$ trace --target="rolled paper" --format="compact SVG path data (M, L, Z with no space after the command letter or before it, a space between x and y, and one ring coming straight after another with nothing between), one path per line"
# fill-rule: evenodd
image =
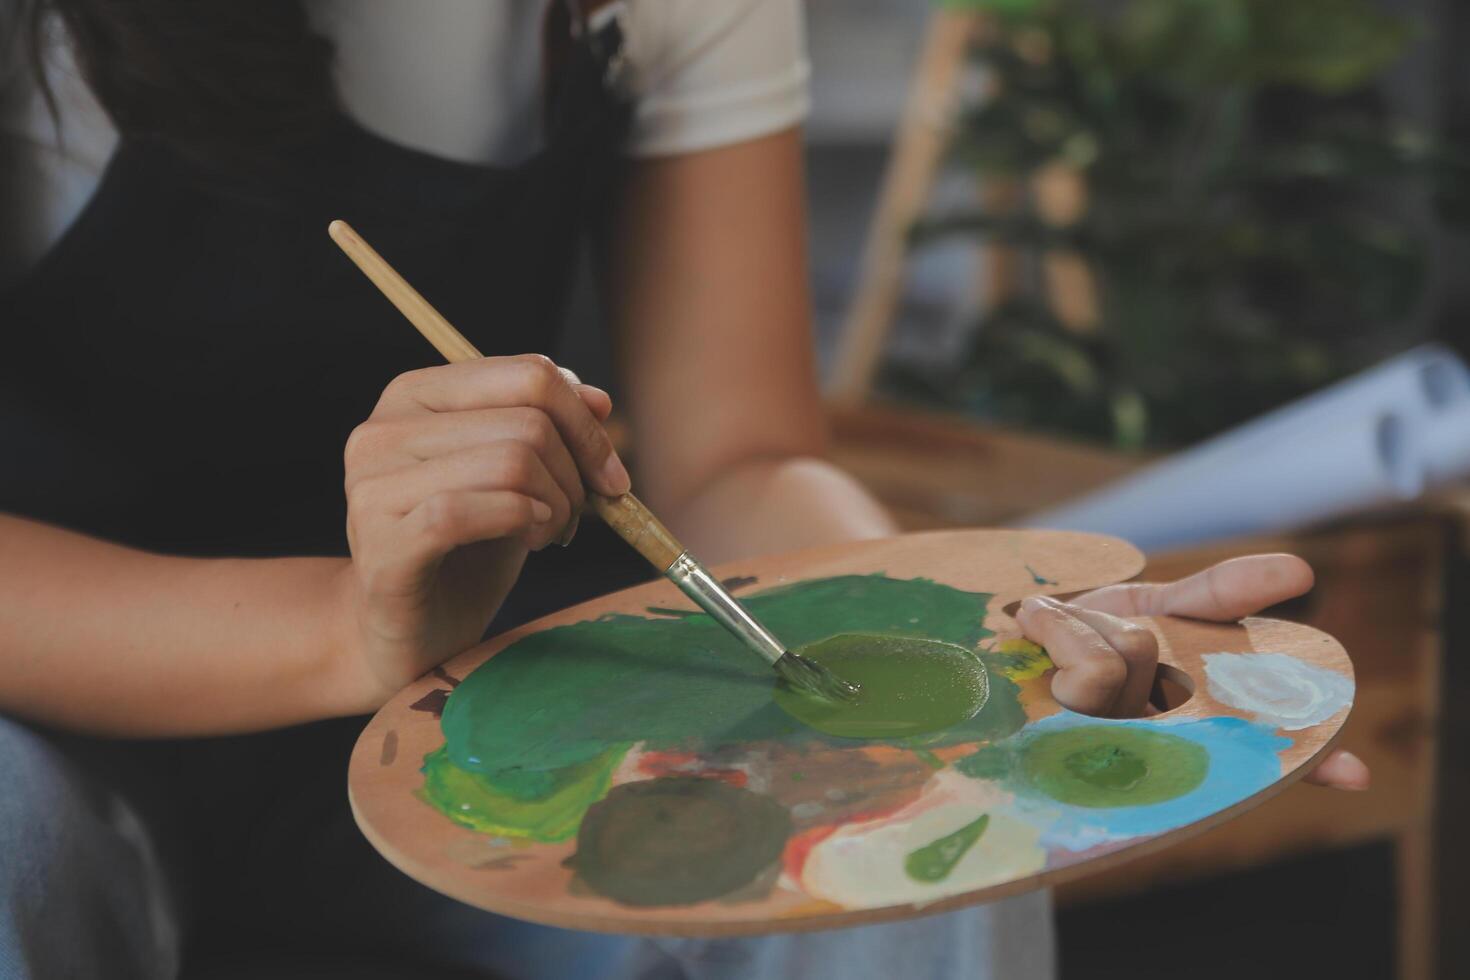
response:
M1426 488L1470 477L1470 370L1453 352L1437 345L1424 345L1066 504L1022 519L1018 526L1081 530L1120 535L1147 549L1178 547L1228 536L1287 530L1364 509L1414 499Z
M1124 537L1142 548L1157 550L1234 536L1285 530L1370 508L1414 499L1424 490L1418 438L1421 433L1402 414L1388 412L1337 420L1274 440L1255 440L1249 454L1220 454L1211 459L1172 467L1168 461L1068 507L1026 520L1026 526L1092 531Z
M1465 480L1470 474L1470 401L1459 403L1435 416L1425 426L1420 442L1423 455L1426 488L1435 488Z
M1456 354L1441 345L1427 344L1415 348L1374 367L1300 399L1189 450L1190 455L1242 443L1248 438L1274 439L1292 430L1300 431L1351 415L1364 415L1374 412L1397 412L1416 427L1453 414L1470 404L1470 370Z

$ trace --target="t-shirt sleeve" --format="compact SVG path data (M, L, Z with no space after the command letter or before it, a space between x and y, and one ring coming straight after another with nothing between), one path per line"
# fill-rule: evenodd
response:
M686 153L755 138L786 129L803 121L809 109L808 66L801 0L630 0L627 43L637 104L626 151L632 156L645 157Z

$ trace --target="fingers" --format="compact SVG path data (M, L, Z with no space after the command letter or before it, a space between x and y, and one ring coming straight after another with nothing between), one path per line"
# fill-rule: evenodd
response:
M1286 553L1240 557L1223 562L1176 582L1163 584L1133 583L1106 587L1076 598L1073 605L1118 616L1170 615L1225 622L1235 621L1275 604L1306 593L1313 587L1314 575L1310 566L1301 558Z
M1334 750L1315 769L1304 778L1306 782L1342 790L1363 791L1369 788L1371 780L1369 769L1365 763L1354 754L1345 750Z
M388 550L402 562L404 577L410 580L423 570L432 569L439 558L456 548L482 541L511 537L529 527L546 525L549 521L549 507L543 502L513 491L458 490L438 492L422 501L401 520L393 530L391 537L397 539Z
M1120 639L1140 663L1144 660L1142 641L1135 638L1132 632L1141 628L1117 621L1106 622L1095 616L1093 622L1085 621L1061 603L1045 597L1032 597L1022 602L1017 619L1026 637L1043 646L1059 669L1052 681L1052 693L1058 702L1071 710L1094 716L1114 717L1130 706L1122 703L1123 694L1130 689L1130 663L1108 638ZM1134 713L1141 714L1147 701L1147 690L1145 686L1142 702ZM1094 622L1103 624L1101 630Z
M399 376L389 385L372 416L378 421L426 412L447 413L529 406L542 410L552 421L576 463L584 479L594 490L613 497L629 490L630 481L597 414L604 400L590 390L578 391L549 359L536 354L510 357L490 358L424 369Z
M577 383L572 387L588 408L600 422L606 422L612 412L612 400L610 395L604 390L595 386Z
M595 386L582 383L578 375L569 368L558 366L559 371L587 406L600 421L605 422L610 415L612 405L611 396L604 390Z
M385 519L398 522L437 496L466 492L508 491L544 505L546 516L516 529L525 533L525 544L534 550L545 546L567 525L573 514L573 504L538 454L521 441L506 440L438 456L408 468L357 481L348 492L349 512L361 520Z
M575 510L581 507L585 495L580 472L549 416L535 407L512 408L425 415L363 423L351 434L346 452L347 488L350 494L352 487L362 480L406 469L436 458L505 441L519 441L537 453Z
M1111 708L1113 717L1140 717L1147 711L1157 671L1159 651L1157 638L1148 628L1104 613L1059 603L1065 611L1093 629L1123 661L1127 668L1127 677Z

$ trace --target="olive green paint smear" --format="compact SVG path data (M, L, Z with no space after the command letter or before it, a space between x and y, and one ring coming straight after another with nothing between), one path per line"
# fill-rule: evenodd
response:
M586 809L608 791L613 773L630 746L625 744L610 748L591 759L555 772L519 773L511 770L497 778L457 768L443 747L425 757L423 769L426 779L419 796L457 823L481 832L551 842L570 839L576 832Z
M1209 767L1209 752L1198 743L1181 737L1128 726L1081 726L1042 735L1028 742L1021 751L1021 766L1027 780L1045 794L1064 803L1093 808L1144 805L1166 801L1186 794L1202 784Z
M794 718L826 734L846 738L899 738L942 731L971 719L982 709L989 695L988 672L976 653L956 645L924 638L871 634L845 633L800 648L799 653L860 688L852 701L827 701L782 685L775 690L775 702Z
M577 835L577 851L566 863L590 889L606 897L630 906L685 905L716 898L749 885L778 861L793 826L788 811L774 800L718 780L689 777L666 777L618 786L587 811Z
M652 750L699 750L758 741L825 738L775 704L773 672L704 613L673 618L615 615L534 633L514 643L471 673L449 696L441 722L449 758L459 769L507 778L511 773L552 772L593 759L612 746L642 741ZM982 625L990 595L959 590L924 579L898 580L880 574L811 580L745 597L752 613L792 646L803 646L838 634L855 632L940 640L969 650L990 634ZM955 711L957 723L924 741L931 746L1004 737L1020 729L1025 720L1014 681L991 671L988 704L968 719Z
M923 882L936 882L945 880L967 851L979 840L989 823L989 814L983 814L974 821L955 831L909 853L905 860L905 871L910 878Z

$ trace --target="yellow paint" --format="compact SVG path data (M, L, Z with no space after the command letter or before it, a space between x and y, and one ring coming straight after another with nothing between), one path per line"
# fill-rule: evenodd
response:
M989 650L992 654L991 664L1008 678L1018 683L1042 676L1055 666L1043 647L1023 638L1000 640Z

